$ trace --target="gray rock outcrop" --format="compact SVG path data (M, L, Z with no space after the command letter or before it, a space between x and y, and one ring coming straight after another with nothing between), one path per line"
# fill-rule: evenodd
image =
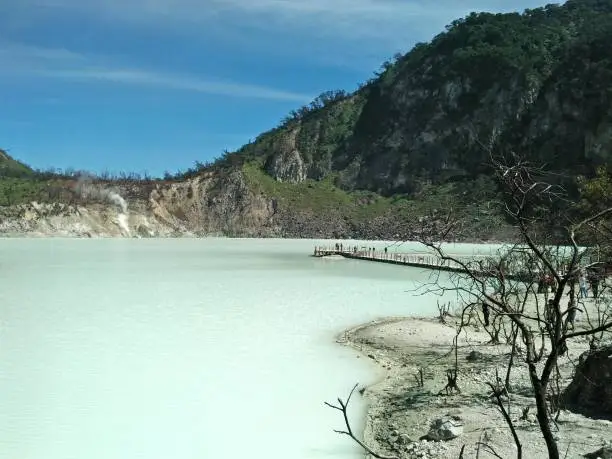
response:
M463 432L463 424L458 416L447 416L449 417L439 418L432 421L429 432L422 439L434 441L447 441L459 437Z
M593 418L612 418L612 345L608 345L595 350L584 353L581 357L572 381L563 394L562 401L563 405L570 410Z

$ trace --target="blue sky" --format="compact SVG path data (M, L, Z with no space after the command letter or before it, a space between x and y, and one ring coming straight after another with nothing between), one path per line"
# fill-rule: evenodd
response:
M474 11L510 11L541 6L544 2L529 0L299 0L0 0L0 146L34 167L74 167L78 169L147 172L154 175L191 166L195 160L204 161L218 156L224 149L233 150L275 125L291 110L305 104L321 92L332 89L351 90L374 74L382 62L397 52L407 52L416 42L429 40L453 20Z

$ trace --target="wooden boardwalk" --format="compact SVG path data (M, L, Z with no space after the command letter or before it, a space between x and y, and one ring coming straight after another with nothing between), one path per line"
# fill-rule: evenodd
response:
M359 248L355 247L339 247L337 250L335 246L328 247L316 246L312 256L317 257L334 256L341 256L345 258L378 262L413 267L417 267L425 269L459 273L465 271L460 263L466 263L475 275L489 276L492 275L485 270L479 271L474 270L474 261L482 260L485 265L487 264L485 256L457 256L453 255L454 260L443 260L439 257L435 255L425 253L421 254L415 253L402 253L379 250L373 250L363 247ZM518 280L525 279L525 275L516 272L506 274L505 277L510 280Z
M429 254L401 253L395 252L385 252L384 250L356 249L354 247L338 249L334 247L315 247L313 257L340 256L346 258L363 260L414 267L420 267L426 269L431 269L454 272L460 272L464 270L459 263L451 260L442 260L437 256ZM453 257L462 262L474 261L475 257Z

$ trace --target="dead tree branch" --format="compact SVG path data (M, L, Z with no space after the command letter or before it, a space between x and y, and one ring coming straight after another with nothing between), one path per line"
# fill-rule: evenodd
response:
M324 402L324 405L342 412L346 428L346 430L334 430L336 433L349 436L352 439L363 449L374 458L379 459L400 459L396 456L384 456L375 452L354 434L349 421L347 410L351 398L358 384L355 384L345 402L340 398L338 398L338 405L335 405L328 402Z
M517 459L522 459L522 445L518 436L516 429L507 409L504 405L502 398L502 394L498 387L499 386L489 382L488 384L492 390L492 394L496 401L497 405L501 412L504 419L510 430L517 448Z

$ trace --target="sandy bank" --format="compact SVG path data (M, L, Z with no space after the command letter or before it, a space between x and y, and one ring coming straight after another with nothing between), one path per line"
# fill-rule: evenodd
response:
M457 458L465 443L465 459L476 457L478 442L487 441L503 459L517 457L514 442L501 414L489 395L491 391L486 383L495 381L496 367L504 379L510 348L506 345L489 345L490 336L483 330L473 326L462 332L458 340L459 384L462 393L451 395L437 395L446 384L446 369L453 368L456 352L451 352L456 333L456 320L450 317L445 324L436 319L416 318L389 318L376 321L347 330L338 337L338 341L359 351L359 358L371 358L386 371L383 379L367 388L363 394L369 405L363 439L379 453L394 454L402 458ZM512 374L511 417L515 422L523 447L523 457L532 458L548 457L535 418L535 404L529 395L531 390L525 366L518 364ZM594 420L565 411L560 416L557 434L561 450L571 459L600 448L604 441L612 439L612 422ZM428 442L418 440L428 432L431 420L449 415L459 416L464 424L464 432L459 438L445 442ZM571 345L568 358L564 358L559 366L564 383L569 383L577 357L588 347L586 341ZM424 374L424 387L419 387L416 376L421 368ZM466 358L473 351L481 352L481 357L474 362ZM520 419L523 409L530 406L526 419ZM481 448L480 458L494 457Z

